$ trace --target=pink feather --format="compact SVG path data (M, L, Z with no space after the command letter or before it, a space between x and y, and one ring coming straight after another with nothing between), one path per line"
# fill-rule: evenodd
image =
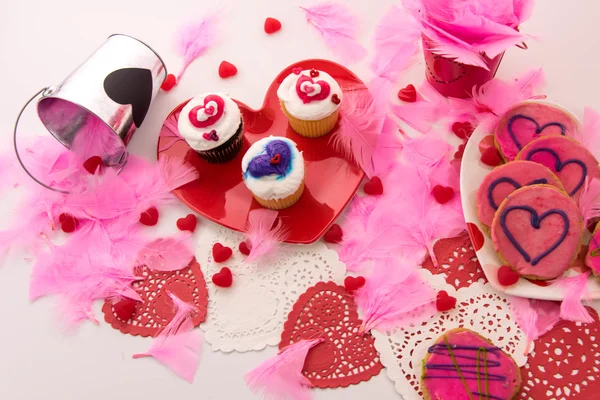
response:
M177 76L177 82L179 82L189 65L197 58L204 54L217 40L218 35L217 30L218 13L212 13L207 15L204 19L196 23L190 24L182 29L178 36L178 49L183 58L183 64Z
M124 150L123 143L107 126L102 120L96 117L90 116L86 121L84 126L79 129L72 142L70 149L82 162L93 156L100 156L103 160L120 153Z
M429 168L439 164L442 159L448 156L453 149L453 147L445 141L432 135L424 135L413 138L407 137L402 141L402 157L406 162L407 164Z
M419 87L419 93L427 98L421 97L417 102L411 103L404 103L391 106L391 111L401 120L417 131L423 133L428 133L434 125L438 123L440 120L454 116L457 114L451 109L447 99L442 96L426 82Z
M520 24L528 20L531 16L533 12L535 5L535 0L514 0L513 5L514 14L519 24Z
M562 287L564 293L564 297L560 307L560 315L562 319L576 322L591 323L594 321L592 317L582 303L582 298L585 297L587 290L587 283L590 272L589 271L572 277L561 277L557 279L556 283Z
M357 39L359 27L358 19L347 6L341 3L325 2L320 4L309 7L300 7L305 13L306 21L318 31L328 48L340 57L343 64L352 64L362 59L367 53L366 49L360 45Z
M382 131L386 117L385 110L378 107L378 102L370 94L368 90L346 91L341 108L341 118L339 122L339 129L335 131L330 140L332 146L345 155L345 157L357 163L365 172L369 177L373 176L374 167L373 156L376 150L379 135Z
M407 69L413 61L418 50L418 44L421 34L419 25L415 19L398 7L392 6L384 16L376 28L375 35L375 52L374 57L370 64L371 70L378 76L389 80L394 84L399 77L400 73Z
M586 226L590 220L600 217L600 179L596 178L590 179L591 178L586 178L579 200L579 207L582 213L584 221L584 226Z
M536 300L518 297L511 297L509 302L511 310L517 323L521 329L526 335L529 342L535 341L539 337L548 332L560 321L560 305L556 302L540 300Z
M178 237L164 238L157 239L149 243L141 249L137 256L137 263L141 265L146 265L151 269L157 271L175 271L187 267L194 257L190 240L191 235L187 234L183 234Z
M358 307L362 310L363 322L360 331L367 332L373 329L380 331L387 331L421 323L431 318L436 312L435 303L436 291L418 276L416 266L399 265L389 262L375 264L372 274L367 278L364 286L356 291L355 297Z
M250 253L247 258L247 262L254 262L266 256L274 251L279 243L286 239L289 233L283 226L281 220L275 222L278 217L278 211L260 208L249 212L246 233L247 240L250 247Z
M170 297L173 302L173 308L175 312L173 317L169 323L159 332L163 335L173 335L178 332L183 323L194 315L197 311L194 304L185 302L177 296L171 292L167 291L168 296Z
M587 149L593 153L596 158L600 158L600 115L590 107L585 107L582 128L581 132L578 132L576 139L580 141Z
M170 334L162 333L158 336L154 340L149 350L145 353L132 355L134 359L145 357L152 357L192 384L199 365L202 346L202 341L198 331L193 331L193 322L187 318L180 326L175 333Z
M398 128L396 123L390 117L386 116L383 124L381 133L379 135L372 158L372 162L373 168L367 176L384 176L396 165L398 157L402 150L402 144L399 139L398 134Z
M265 399L275 400L281 399L310 400L312 397L308 389L312 386L310 382L302 373L302 371L307 355L311 348L323 341L323 339L314 339L312 340L301 340L284 348L274 357L270 358L254 369L245 375L246 382L251 391Z

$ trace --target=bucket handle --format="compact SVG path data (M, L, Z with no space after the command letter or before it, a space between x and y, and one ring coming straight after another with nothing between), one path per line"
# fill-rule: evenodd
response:
M17 138L18 128L19 122L22 115L25 110L33 100L50 89L50 87L46 87L41 89L29 99L21 109L19 113L15 122L13 133L13 140L15 153L18 161L21 166L30 178L40 185L48 189L65 194L67 194L70 192L59 189L51 187L42 182L35 177L26 167L19 153L17 142Z

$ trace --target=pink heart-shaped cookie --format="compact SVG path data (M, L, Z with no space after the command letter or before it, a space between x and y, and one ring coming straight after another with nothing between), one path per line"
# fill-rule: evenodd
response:
M320 80L315 82L311 77L303 75L297 80L296 87L296 91L298 96L305 104L313 101L317 101L327 99L330 93L330 85L326 81Z
M326 340L311 349L307 355L302 372L315 387L326 388L344 387L368 380L379 373L383 367L374 346L374 339L370 333L361 334L357 332L362 322L358 317L356 304L345 288L332 282L319 282L301 295L294 305L285 324L279 348L283 348L304 339L314 339L320 337Z

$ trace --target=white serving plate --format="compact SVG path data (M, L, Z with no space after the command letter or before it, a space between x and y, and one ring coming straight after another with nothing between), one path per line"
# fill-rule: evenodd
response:
M481 153L479 149L479 145L482 139L491 133L487 132L479 126L473 133L465 149L462 160L460 180L461 197L465 219L469 228L469 235L475 244L474 235L477 228L484 237L483 246L475 252L483 270L491 285L498 291L506 294L536 299L563 300L563 291L560 285L552 284L545 286L539 286L522 277L516 284L507 287L499 284L497 277L497 271L503 265L496 255L491 237L485 231L477 216L476 193L483 179L493 168L484 164L480 161ZM600 299L600 284L597 279L589 277L587 299L592 300ZM578 273L570 269L567 274L572 275Z

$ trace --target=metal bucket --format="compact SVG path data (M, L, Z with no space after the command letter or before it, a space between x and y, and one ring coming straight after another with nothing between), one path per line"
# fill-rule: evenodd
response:
M65 192L40 181L29 172L20 157L17 142L17 135L19 120L25 109L34 99L41 95L37 103L37 115L46 128L60 143L69 148L78 140L98 140L107 151L100 155L106 165L120 167L124 166L127 160L127 146L137 128L141 126L151 104L167 74L165 64L157 53L144 43L127 35L116 34L109 36L102 46L98 49L59 85L42 89L27 102L17 117L14 132L14 144L17 157L23 168L35 181L49 189ZM81 137L92 132L94 137Z

